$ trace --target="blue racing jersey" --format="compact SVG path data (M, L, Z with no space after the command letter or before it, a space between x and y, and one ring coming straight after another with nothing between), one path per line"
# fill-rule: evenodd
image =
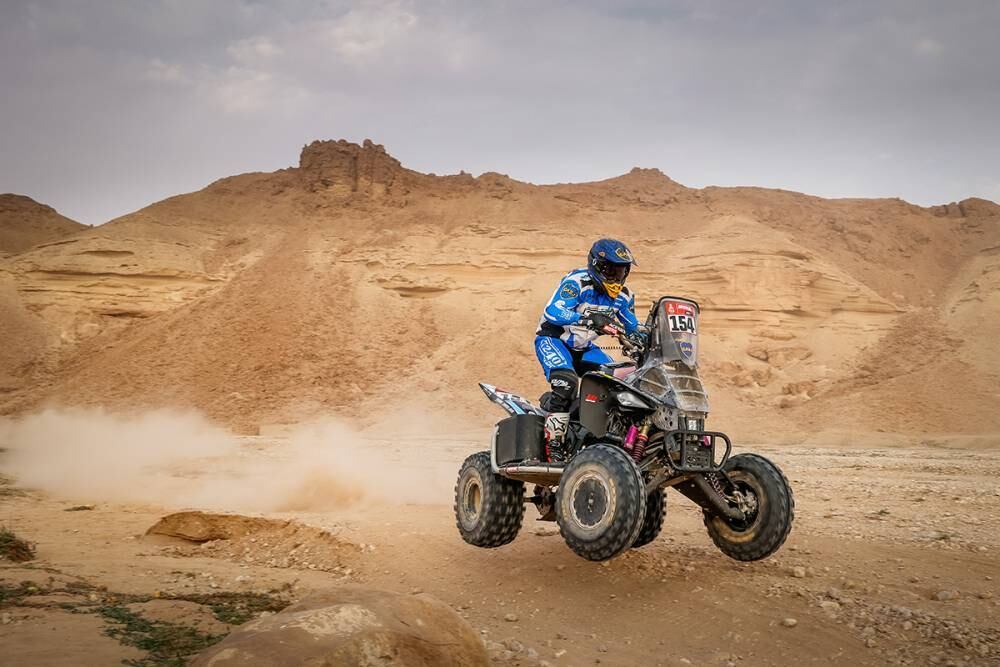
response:
M554 337L564 341L569 348L583 350L589 347L599 334L577 323L591 312L602 312L619 320L628 334L634 333L639 326L634 311L634 296L627 287L623 287L621 292L613 299L602 290L597 289L587 270L579 269L571 272L563 278L544 309L537 335Z

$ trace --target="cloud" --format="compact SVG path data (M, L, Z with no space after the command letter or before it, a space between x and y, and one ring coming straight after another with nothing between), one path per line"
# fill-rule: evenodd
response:
M914 49L918 54L932 57L941 55L944 50L943 44L933 39L927 38L922 38L914 44Z
M186 84L190 82L181 65L174 63L167 63L157 58L155 58L149 62L143 74L146 79L159 83L178 84Z
M11 1L0 4L0 78L5 94L0 121L19 132L0 133L0 189L27 193L93 224L228 174L292 165L299 147L313 138L374 138L413 168L439 173L495 170L537 182L600 179L636 166L656 166L688 185L759 184L830 196L900 196L923 204L992 194L985 183L972 192L961 189L992 170L1000 145L994 115L1000 104L1000 45L991 28L1000 18L1000 3L978 0L948 5L900 0L813 3L773 0L735 5L719 0L515 2L292 0L218 0L210 3L176 0L105 4L84 10L76 3ZM891 168L872 155L892 154ZM156 155L138 164L137 155Z
M397 2L367 4L349 11L330 25L329 32L334 51L346 59L358 63L374 58L388 45L402 37L417 25L418 21L416 16Z
M262 113L279 114L292 113L302 108L309 99L308 93L291 82L281 81L269 72L254 69L232 66L220 72L209 72L200 84L206 95L210 97L223 112L233 114L258 114Z
M280 56L284 51L267 36L256 36L250 38L238 40L230 44L226 50L233 60L242 63L250 63L266 60Z

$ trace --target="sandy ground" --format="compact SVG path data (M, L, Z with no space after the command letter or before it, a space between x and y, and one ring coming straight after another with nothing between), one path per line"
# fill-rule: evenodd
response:
M122 659L149 660L151 653L106 635L120 626L107 611L128 604L143 619L160 619L222 635L230 629L207 608L228 592L244 596L255 591L278 603L351 581L409 594L428 593L448 603L482 633L496 664L551 665L677 665L900 664L987 665L1000 661L1000 483L1000 452L948 449L748 448L778 461L794 485L797 521L785 547L773 558L753 565L733 562L714 549L692 503L670 491L664 534L649 546L600 565L577 558L564 545L553 523L536 522L537 513L529 507L521 534L511 546L481 551L460 541L448 496L419 505L362 499L329 511L270 513L266 518L295 520L289 528L198 545L143 533L164 515L184 507L96 503L93 508L67 512L76 502L6 485L0 499L0 522L37 545L38 559L22 565L1 561L0 653L7 664L117 664ZM412 468L414 485L421 483L421 467L457 464L477 446L466 437L450 441L395 442L400 465ZM243 456L280 459L285 442L280 438L242 438Z
M926 209L898 200L828 200L780 190L683 186L652 168L593 183L534 186L497 174L436 176L408 170L377 144L325 140L304 147L297 167L220 179L200 191L170 198L95 228L85 228L24 197L0 196L0 451L0 524L38 545L37 559L21 565L0 560L0 664L175 664L249 619L319 590L351 582L443 599L480 630L497 664L543 665L996 664L1000 659L998 524L1000 520L1000 355L993 339L1000 328L1000 205L977 198ZM580 265L593 240L611 234L628 242L640 261L629 279L642 317L657 295L682 293L701 303L700 366L712 396L713 425L780 462L795 487L798 517L787 546L768 561L744 566L717 553L689 502L670 491L667 528L655 543L601 565L581 561L565 547L553 524L537 522L531 507L521 536L509 547L484 552L463 543L453 523L451 487L460 462L488 440L481 429L499 416L475 385L484 379L535 397L546 388L531 345L539 314L561 276ZM201 521L214 539L201 544L176 537ZM155 537L147 529L180 509L227 513L168 517Z

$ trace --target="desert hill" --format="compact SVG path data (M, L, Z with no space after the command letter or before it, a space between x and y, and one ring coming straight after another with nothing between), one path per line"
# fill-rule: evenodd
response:
M0 194L0 255L10 255L22 252L35 245L58 240L88 227L61 215L52 208L25 196L9 194Z
M562 273L581 265L592 239L615 235L630 244L640 261L629 282L639 294L641 317L660 293L687 294L702 303L703 358L717 425L747 439L792 440L807 436L849 440L860 433L994 437L1000 426L994 407L1000 395L1000 357L989 338L1000 326L1000 205L975 199L928 209L897 200L828 200L791 192L753 188L687 188L654 169L641 169L601 182L536 186L499 174L435 176L406 169L377 144L323 141L306 145L296 168L224 178L198 192L176 196L54 244L42 244L0 261L2 411L14 414L49 402L123 407L192 406L242 429L334 412L366 420L375 411L448 411L460 418L495 414L474 383L483 378L536 396L544 387L531 347L541 308Z

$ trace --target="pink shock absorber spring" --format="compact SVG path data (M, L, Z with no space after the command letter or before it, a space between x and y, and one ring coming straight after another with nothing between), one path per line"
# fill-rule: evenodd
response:
M636 440L639 433L639 429L635 425L631 425L629 428L623 441L623 448L631 454Z
M631 452L632 457L637 463L641 462L646 450L648 442L648 436L644 433L640 432L637 437Z

